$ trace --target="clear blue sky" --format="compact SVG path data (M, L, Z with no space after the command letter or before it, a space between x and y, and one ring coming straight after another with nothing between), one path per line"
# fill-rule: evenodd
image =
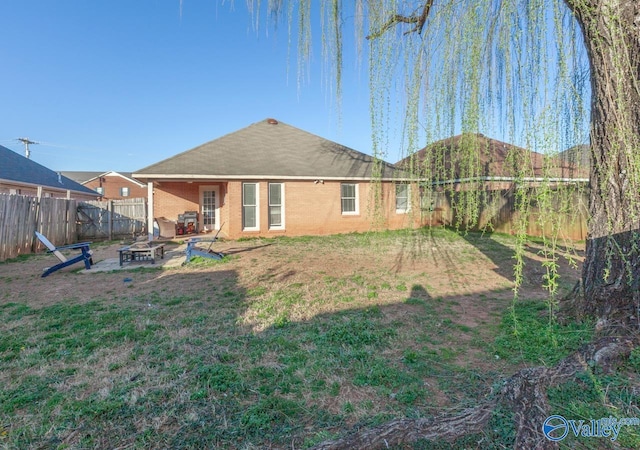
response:
M228 1L224 6L213 0L183 0L181 11L179 0L90 0L4 0L0 6L0 56L2 63L0 74L0 144L24 155L24 146L15 138L26 137L41 144L31 146L31 159L54 170L133 171L269 117L273 117L289 124L366 153L372 153L367 69L357 69L354 55L347 55L341 115L337 113L334 97L323 78L320 50L315 48L309 79L298 89L296 45L289 48L285 23L277 34L263 26L257 33L253 28L244 1L235 1L232 12ZM400 152L391 150L388 158L392 163Z
M257 32L251 24L256 18L249 13L243 0L5 0L0 3L0 59L2 66L0 73L0 144L24 155L24 147L16 138L25 137L40 143L31 147L31 159L56 171L134 171L270 117L368 154L372 152L367 67L356 57L354 42L345 43L342 107L337 109L335 96L327 81L332 79L324 67L319 44L314 47L308 78L298 87L297 46L288 44L287 23L281 23L277 32L263 23ZM384 149L388 161L395 162L404 156L399 119L395 117L386 135L389 146ZM505 140L505 136L491 131L482 131L494 138ZM399 100L391 114L403 114ZM318 27L313 31L316 45L321 37Z

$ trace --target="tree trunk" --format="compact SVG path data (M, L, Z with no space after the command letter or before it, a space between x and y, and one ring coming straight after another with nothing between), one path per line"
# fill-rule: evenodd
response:
M487 425L497 405L501 405L512 411L515 417L516 438L512 448L521 449L556 449L559 445L546 439L542 432L542 426L548 414L547 388L557 385L573 378L577 373L597 367L606 372L613 370L616 364L627 357L637 344L635 340L604 337L594 343L586 345L563 360L554 367L537 367L523 369L502 383L501 388L476 407L466 409L458 414L416 419L397 419L374 428L360 430L336 440L326 441L314 446L312 450L363 450L395 448L415 442L420 439L451 442L468 435L480 433Z
M600 319L602 324L629 326L637 329L640 303L640 4L635 0L564 0L570 9L574 12L583 32L591 66L592 93L591 128L590 215L589 229L582 275L582 312Z
M598 317L606 324L638 328L640 312L640 2L636 0L563 0L575 15L582 29L591 66L592 94L591 129L590 217L585 262L583 266L580 313L584 313ZM593 366L608 370L621 358L625 358L638 343L630 338L620 340L609 336L584 347L554 367L538 367L524 369L505 381L499 393L475 407L458 414L419 419L399 419L372 429L361 430L337 440L324 442L313 448L319 450L388 448L422 439L453 441L459 437L480 431L486 426L496 405L505 405L514 412L516 424L515 448L558 448L557 444L544 438L540 429L548 410L546 392L548 387L570 379L579 372ZM387 27L416 18L396 15Z

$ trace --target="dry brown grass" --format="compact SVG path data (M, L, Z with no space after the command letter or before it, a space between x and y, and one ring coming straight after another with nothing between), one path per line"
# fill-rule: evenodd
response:
M495 377L515 369L513 363L492 357L492 343L504 312L512 300L512 239L504 236L459 235L444 229L430 234L385 233L222 243L218 249L230 254L224 262L203 262L166 270L78 274L66 269L41 280L38 272L49 262L46 255L2 265L0 304L1 324L0 419L6 432L0 439L0 445L29 447L67 445L77 448L88 447L298 448L330 434L397 416L431 414L438 409L459 407L488 392ZM538 281L537 254L532 249L521 296L530 299L545 298ZM96 259L114 256L117 245L97 247ZM577 277L577 270L562 266L568 288ZM27 396L28 385L38 390Z

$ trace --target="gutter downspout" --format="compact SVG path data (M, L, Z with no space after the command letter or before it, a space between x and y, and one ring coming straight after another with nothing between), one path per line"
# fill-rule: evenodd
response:
M153 185L153 181L147 182L147 209L148 213L147 218L147 228L148 240L151 241L153 240L154 224L154 208Z

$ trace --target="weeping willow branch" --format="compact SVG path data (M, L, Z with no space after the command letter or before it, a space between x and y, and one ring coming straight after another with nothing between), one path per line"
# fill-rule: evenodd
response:
M393 14L389 20L384 24L382 26L379 31L367 36L367 40L378 38L380 37L389 30L399 24L415 24L415 27L403 33L406 35L413 33L421 34L433 4L433 0L426 0L420 13L416 13L409 16L398 14Z
M640 6L633 0L358 0L354 3L328 0L321 2L329 19L322 38L336 48L330 55L342 66L343 17L339 10L352 7L359 39L368 41L370 104L373 156L382 158L391 150L413 153L427 152L422 162L411 159L408 165L428 197L435 192L451 199L450 208L459 213L461 226L474 226L481 211L489 209L487 192L512 192L516 207L509 205L517 245L513 272L516 288L523 280L529 217L535 208L543 235L544 283L549 293L549 318L554 321L559 283L557 265L560 249L570 242L561 243L563 223L557 216L559 209L581 215L574 193L589 193L589 230L581 283L572 294L585 300L575 306L574 314L619 320L621 336L640 325L640 77ZM516 448L542 448L540 425L548 408L546 388L594 366L607 368L639 342L604 338L567 358L557 366L526 368L507 380L475 408L427 419L400 418L372 429L359 430L336 441L322 443L316 448L386 448L422 438L454 440L459 436L483 430L497 405L506 404L514 411L517 433ZM565 179L567 167L559 154L580 146L586 147L590 157L571 177L584 178L582 168L590 171L590 187L555 181ZM299 50L305 58L310 58L310 0L290 3L290 10L300 9ZM476 141L483 126L518 146L485 148ZM511 180L507 188L488 183L451 183L443 188L442 181L497 177ZM394 117L401 116L403 149L389 149ZM461 145L439 148L433 141L445 141L458 134ZM373 179L375 204L383 197L377 171ZM500 157L501 164L496 173L493 158ZM336 70L338 82L343 72ZM273 0L275 6L286 0Z

